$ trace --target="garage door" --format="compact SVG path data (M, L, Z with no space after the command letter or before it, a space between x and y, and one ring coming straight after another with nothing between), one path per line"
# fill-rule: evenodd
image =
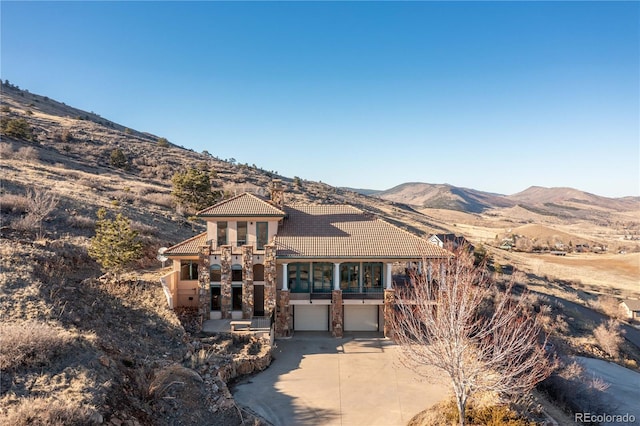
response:
M344 305L344 331L378 331L378 305Z
M310 305L295 305L294 316L294 330L303 331L328 331L329 313L329 305L318 305L314 306Z

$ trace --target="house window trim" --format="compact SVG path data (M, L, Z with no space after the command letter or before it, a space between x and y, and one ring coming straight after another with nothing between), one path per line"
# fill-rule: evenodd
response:
M199 261L190 259L180 260L180 281L198 281L198 271ZM188 261L189 269L188 278L183 278L183 267L187 265Z
M247 240L248 234L248 222L246 221L238 221L236 224L236 247L240 247L247 244L248 238ZM244 238L241 238L240 230L241 228L240 224L244 224L243 229L244 227Z
M216 235L217 246L219 247L228 244L229 232L229 223L226 221L218 221L216 226L217 230ZM221 229L224 229L224 239L221 238ZM224 224L224 226L221 225Z

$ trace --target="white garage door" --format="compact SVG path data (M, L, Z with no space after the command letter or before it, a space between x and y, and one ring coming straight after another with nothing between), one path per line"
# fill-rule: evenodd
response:
M328 331L329 313L329 305L295 305L294 318L294 330L303 331Z
M344 305L344 331L378 331L378 305Z

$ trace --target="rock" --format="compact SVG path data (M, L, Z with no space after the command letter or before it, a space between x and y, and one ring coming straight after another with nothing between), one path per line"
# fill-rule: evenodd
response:
M99 357L99 361L103 366L108 367L110 366L110 359L106 356L104 355Z

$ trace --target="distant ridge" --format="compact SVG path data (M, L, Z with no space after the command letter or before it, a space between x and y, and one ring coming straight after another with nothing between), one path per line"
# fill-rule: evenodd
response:
M371 195L392 201L422 208L444 209L461 211L471 213L479 213L491 209L512 207L518 205L525 207L534 208L544 214L555 215L568 215L567 211L574 211L582 209L599 208L620 211L640 210L640 197L608 198L572 188L563 187L547 188L539 186L533 186L525 190L512 195L505 195L458 187L448 184L434 184L418 182L408 182L383 191L372 192Z

